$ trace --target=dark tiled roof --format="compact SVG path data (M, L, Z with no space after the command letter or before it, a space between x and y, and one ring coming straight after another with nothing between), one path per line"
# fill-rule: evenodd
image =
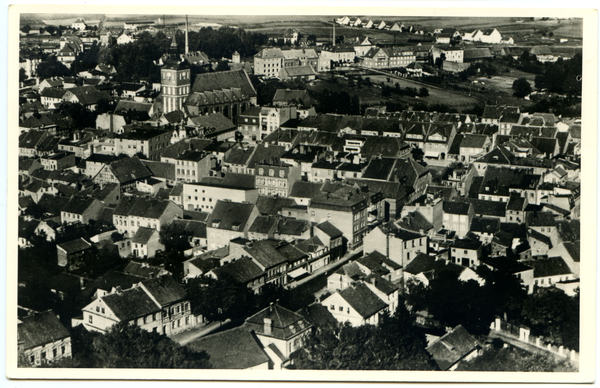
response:
M459 325L450 332L441 337L426 348L426 349L431 355L433 359L441 370L448 370L451 366L455 364L474 350L480 347L478 341L472 336L460 325Z
M330 327L332 328L337 327L338 323L337 319L330 313L326 306L321 305L323 304L314 303L303 308L295 312L301 315L310 323L314 326L322 328Z
M244 284L258 278L264 274L264 271L257 265L254 262L251 258L241 258L225 265L211 270L220 280L224 278L233 280L239 283Z
M268 234L273 231L278 220L277 218L269 216L258 216L254 221L250 227L248 231L250 232L264 234Z
M532 227L552 226L556 226L556 221L555 221L553 213L551 212L537 211L539 212L530 212L527 214L526 221L527 226Z
M254 204L218 200L207 222L207 227L213 227L214 222L218 221L219 225L219 229L233 230L233 224L236 224L240 232L244 230L254 208Z
M397 222L399 228L411 231L420 233L421 230L426 232L433 228L433 225L418 211L414 211L416 212L411 212Z
M256 206L261 214L269 215L273 215L277 214L282 211L283 207L291 207L296 205L296 202L291 198L281 197L263 196L259 196L256 202Z
M479 241L468 239L459 239L461 240L457 240L450 246L453 248L462 249L475 250L479 249L482 245L483 244Z
M325 221L315 226L320 230L322 231L326 234L331 238L336 238L342 236L343 232L341 231L328 221Z
M129 275L133 275L145 278L150 278L157 275L161 272L165 272L164 268L155 266L148 265L147 263L142 263L131 260L128 264L123 271L124 273Z
M242 70L235 71L227 71L198 74L191 91L200 93L208 91L212 91L226 89L237 88L241 89L242 94L248 97L256 96L256 92L250 81L248 74Z
M575 262L579 262L580 260L580 242L578 241L576 242L567 242L563 243L566 249L572 258Z
M141 160L142 164L148 169L153 177L163 178L165 179L174 181L176 179L175 168L175 164L163 162L145 160Z
M534 270L534 277L538 278L551 276L572 274L572 272L562 257L548 257L550 258L536 260L524 261L523 264L532 267Z
M167 275L142 281L142 284L153 298L163 307L174 303L184 299L186 297L186 293L182 286L175 281L171 276Z
M300 333L310 329L311 325L304 317L277 304L266 308L246 319L244 326L248 329L253 331L260 335L272 337L277 339L286 340L294 337ZM271 334L266 334L264 330L265 326L264 319L271 319L272 325Z
M147 178L152 175L148 168L140 161L140 159L135 156L130 158L122 159L110 163L110 168L113 173L117 179L120 183L124 183L129 182L135 180L139 180Z
M69 201L63 208L61 211L76 214L82 214L95 202L97 202L97 200L93 198L87 197L73 196Z
M173 225L182 227L185 231L191 233L191 236L198 238L207 238L206 227L206 222L194 220L178 219L173 220Z
M471 223L470 231L483 233L494 234L500 230L500 218L496 218L474 217Z
M204 351L210 356L209 360L212 367L218 369L247 369L270 362L270 359L265 352L261 343L248 328L242 326L196 339L186 345L196 351Z
M444 202L443 205L443 209L444 213L452 214L467 215L469 212L470 204L468 203L456 202Z
M421 273L433 270L436 259L435 256L430 256L423 253L419 253L413 260L408 263L404 269L404 273L405 272L415 275Z
M124 291L121 291L106 295L102 299L106 305L117 317L121 322L127 322L137 318L143 317L161 311L161 306L157 305L151 297L140 287L135 287Z
M147 244L152 236L156 231L155 229L144 227L139 227L136 232L132 240L133 243L142 244Z
M70 336L69 332L62 324L52 310L48 310L43 312L37 313L20 319L21 323L18 324L18 339L23 342L23 346L25 350L31 349L40 346L66 338Z
M355 310L364 319L368 318L389 306L363 283L357 283L348 287L343 290L339 291L339 295Z
M463 139L460 144L461 149L462 148L481 148L485 145L486 141L490 139L486 136L485 135L469 134L465 134Z
M243 248L247 253L257 261L265 268L269 268L285 262L291 263L296 262L307 255L294 246L284 241L280 241L271 239L267 239L254 242L250 245Z
M80 252L91 248L93 244L91 244L84 239L83 238L79 238L79 239L74 240L64 243L56 245L61 248L67 252L67 254L71 254Z

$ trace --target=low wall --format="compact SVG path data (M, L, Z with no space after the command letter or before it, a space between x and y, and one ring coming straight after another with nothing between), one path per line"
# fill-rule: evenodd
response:
M520 325L521 326L514 325L504 321L497 317L494 322L490 325L490 329L496 332L499 332L513 337L519 341L547 351L553 354L566 359L578 367L579 361L579 354L577 351L559 346L554 345L546 342L542 336L534 336L530 334L530 330L528 327Z

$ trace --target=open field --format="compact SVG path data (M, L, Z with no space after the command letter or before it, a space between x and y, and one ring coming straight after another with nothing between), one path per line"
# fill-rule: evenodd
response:
M478 99L472 97L451 91L427 85L412 79L406 79L401 77L397 78L390 77L390 82L387 81L388 76L382 75L368 75L371 81L378 84L382 83L387 86L394 87L397 82L401 88L411 87L419 89L422 87L426 87L429 92L429 96L416 99L410 98L411 102L420 101L430 104L444 104L454 108L463 108L470 107L477 103Z

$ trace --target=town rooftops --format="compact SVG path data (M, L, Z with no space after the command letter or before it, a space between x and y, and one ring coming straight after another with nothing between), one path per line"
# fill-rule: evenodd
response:
M282 340L287 340L311 328L312 325L302 316L277 304L273 304L266 308L246 319L244 326L248 329L254 331L257 335L271 337ZM270 333L265 332L266 321L271 323Z
M460 148L483 148L486 142L489 138L485 135L471 134L465 134L461 142L460 143Z
M186 293L182 286L175 281L171 276L167 275L144 280L140 283L152 298L157 301L160 306L164 307L182 300L186 297Z
M25 350L31 349L69 337L70 333L62 324L52 310L48 310L43 312L37 313L20 319L18 326L18 339L23 342L23 346Z
M496 119L500 119L501 115L505 113L519 113L520 111L518 107L513 107L494 105L486 105L482 114L482 118Z
M338 292L339 294L364 320L383 310L389 306L380 298L363 283L355 283Z
M374 273L380 276L387 274L392 270L397 270L402 268L402 266L379 252L380 251L373 251L367 255L360 258L356 261L368 268Z
M198 74L192 88L192 92L203 93L201 92L236 88L241 89L242 97L250 98L256 96L256 92L247 73L243 70L235 70L233 71L226 71Z
M490 234L494 234L500 230L500 218L474 217L471 223L470 231L475 232Z
M62 209L63 213L64 212L82 215L93 203L97 201L96 199L90 197L86 197L74 196L69 201Z
M432 270L436 260L435 256L431 256L424 253L418 253L416 257L407 264L404 269L404 272L409 273L415 275L428 271Z
M187 346L198 352L203 351L207 353L212 367L218 369L247 369L270 362L270 359L265 352L262 345L252 332L242 326L214 334L199 338L190 342Z

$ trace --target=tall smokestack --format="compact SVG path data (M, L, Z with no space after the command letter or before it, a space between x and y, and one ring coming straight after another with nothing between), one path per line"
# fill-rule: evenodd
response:
M186 14L185 36L185 55L187 56L189 52L188 37L188 17Z
M335 27L336 21L337 20L333 19L333 46L335 46L336 37L335 36Z

